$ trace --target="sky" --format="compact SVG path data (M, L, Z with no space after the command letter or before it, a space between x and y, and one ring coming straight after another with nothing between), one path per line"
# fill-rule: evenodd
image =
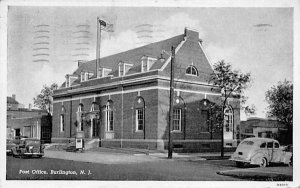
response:
M256 117L266 117L267 105L265 98L265 92L280 81L289 80L293 82L293 8L217 8L157 7L35 7L10 6L8 12L8 26L7 87L7 95L16 94L18 101L26 106L33 102L33 98L37 95L45 84L49 85L54 82L61 84L65 81L65 75L75 71L78 59L85 60L95 59L96 37L96 20L98 16L114 24L114 32L110 33L102 32L101 51L101 57L135 48L143 44L145 40L153 42L177 35L183 34L185 26L199 31L199 35L203 42L203 47L212 65L220 60L224 60L232 65L233 69L238 70L244 73L250 72L253 80L250 87L244 92L248 99L247 104L256 106ZM141 37L139 27L144 24L149 24L153 26L153 32L146 38ZM248 118L242 114L242 119Z

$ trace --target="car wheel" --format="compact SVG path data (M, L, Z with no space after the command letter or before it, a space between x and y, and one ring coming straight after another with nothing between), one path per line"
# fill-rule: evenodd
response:
M244 163L242 162L238 162L237 160L236 165L238 167L244 167Z
M267 160L265 158L261 158L261 160L259 166L263 168L267 166Z

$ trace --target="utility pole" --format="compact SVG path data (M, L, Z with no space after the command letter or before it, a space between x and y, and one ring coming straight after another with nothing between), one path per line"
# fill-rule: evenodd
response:
M173 127L173 113L174 89L174 73L175 55L175 48L173 45L171 51L172 51L171 60L171 65L170 82L170 94L169 111L169 135L168 152L168 158L171 159L172 159L173 147L173 140L171 132Z
M100 63L100 53L101 37L101 29L100 20L98 16L97 18L97 39L96 43L97 41L96 48L96 78L100 77L99 73Z

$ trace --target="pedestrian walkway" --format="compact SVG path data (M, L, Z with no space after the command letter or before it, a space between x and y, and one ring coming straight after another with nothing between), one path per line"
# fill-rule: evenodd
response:
M149 161L153 161L153 158L149 157L144 157L138 156L119 153L95 152L71 152L61 151L45 150L45 154L44 157L68 160L84 162L88 162L106 164L124 164L139 163Z
M144 162L146 161L161 160L168 158L168 153L165 151L143 150L136 149L130 148L105 148L95 148L88 150L84 152L67 152L64 150L45 150L45 157L50 158L55 158L69 160L85 162L93 162L105 164L117 164L124 163L124 164ZM174 160L192 161L207 160L212 159L219 158L220 154L219 152L217 153L173 153L172 158ZM231 153L224 153L225 159L229 157Z

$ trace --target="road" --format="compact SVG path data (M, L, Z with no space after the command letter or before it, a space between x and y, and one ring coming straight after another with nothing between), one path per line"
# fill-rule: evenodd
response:
M136 163L126 164L102 164L98 163L82 162L50 158L32 159L31 158L27 159L14 158L11 156L7 156L7 170L6 179L9 180L153 180L160 181L158 180L179 181L242 181L244 180L228 176L224 176L216 174L217 171L234 169L235 167L232 162L225 160L195 161L174 160L162 159L154 159Z

